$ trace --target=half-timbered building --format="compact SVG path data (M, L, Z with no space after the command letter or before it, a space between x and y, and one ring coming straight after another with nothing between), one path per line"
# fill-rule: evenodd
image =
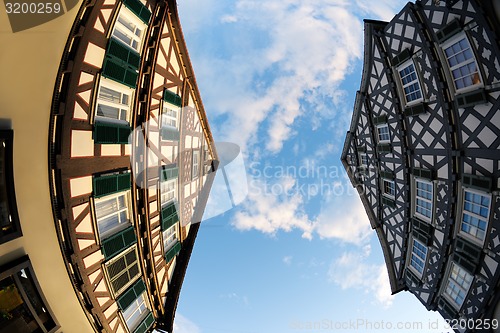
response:
M19 33L21 41L55 38L45 43L54 45L58 54L46 58L48 70L30 73L30 79L45 85L28 100L14 110L13 104L5 103L1 114L9 121L0 122L0 161L0 223L0 312L5 313L0 320L0 332L110 332L143 333L155 329L171 332L180 291L218 162L217 154L180 25L176 1L136 0L88 0L62 16L66 20L34 28L38 34ZM21 84L15 81L5 91L13 91L12 99L23 98L14 89L23 90ZM22 52L13 51L1 60L15 63ZM34 148L30 159L25 153Z
M365 37L364 64L360 89L356 96L352 120L344 145L341 159L352 184L358 191L372 227L376 232L382 247L393 294L405 289L414 294L428 310L438 311L446 319L475 319L479 326L469 325L469 329L480 331L482 320L500 319L500 199L499 195L500 181L500 77L499 20L494 1L445 1L423 0L408 4L389 22L365 20Z

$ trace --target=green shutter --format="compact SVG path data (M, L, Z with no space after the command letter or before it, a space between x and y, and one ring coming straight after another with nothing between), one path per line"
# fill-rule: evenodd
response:
M378 152L382 154L391 152L391 145L389 144L378 144L377 146Z
M180 252L181 248L181 244L182 243L178 242L176 244L169 249L165 255L165 258L166 262L169 262Z
M412 174L417 177L426 179L431 180L433 180L433 171L427 169L419 168L413 168L412 170Z
M178 167L174 166L172 167L165 167L162 169L161 180L161 181L165 181L170 180L176 178L178 178Z
M118 41L113 38L112 37L109 41L108 49L106 55L114 57L116 62L122 61L124 65L128 65L134 69L138 69L140 64L140 55L135 51L126 46L122 43Z
M392 172L382 171L381 169L380 174L380 175L382 178L389 179L393 179L394 177L393 173Z
M459 237L456 239L455 246L455 250L456 252L461 254L466 257L473 263L478 264L480 261L482 250L482 249L475 245L469 242L468 240Z
M180 107L182 106L182 101L181 97L177 94L167 89L165 89L163 99L164 101L177 106Z
M129 125L119 124L108 122L101 121L99 122L95 122L94 125L93 138L95 143L104 144L127 144L129 143L128 139L131 132L131 129Z
M461 27L460 22L456 19L453 20L453 21L440 30L436 32L437 39L440 44L457 33L461 31Z
M137 84L138 74L136 70L124 64L124 63L113 57L107 56L104 61L102 72L103 76L122 83L131 88L136 88Z
M359 153L361 153L366 152L366 148L363 146L357 146L356 148Z
M128 8L141 19L144 23L148 24L149 20L151 16L151 12L138 0L124 0L123 2L127 8Z
M373 124L375 124L375 125L387 123L387 115L380 115L382 116L374 117L373 120Z
M438 308L440 309L446 314L448 318L445 317L444 315L445 319L448 319L456 318L458 315L457 311L454 308L454 307L449 304L447 300L442 297L440 297L438 303Z
M115 256L121 252L125 249L129 247L137 241L133 225L132 226L102 241L102 251L106 260L108 260Z
M406 268L405 271L405 277L407 286L410 287L414 284L418 286L422 285L422 281L408 268Z
M179 130L176 129L176 128L165 126L166 127L162 127L160 131L161 139L165 141L179 141L180 139L180 135Z
M409 59L411 56L410 50L408 49L404 49L404 50L393 58L391 62L393 66L397 66L402 63Z
M453 261L459 265L467 271L472 275L475 275L476 268L477 266L476 264L471 262L468 258L461 254L462 253L455 252L453 255Z
M424 104L418 104L416 105L407 107L406 109L405 107L404 114L406 116L413 116L427 112Z
M161 213L162 223L162 230L164 231L166 230L176 223L179 222L179 219L174 202L169 203L166 207L162 209Z
M146 333L155 321L153 314L150 311L149 313L134 331L133 333Z
M462 177L462 185L468 187L476 189L483 191L490 192L492 187L492 182L491 178L484 177L470 174L463 174Z
M421 230L414 228L412 231L412 233L413 237L421 242L425 245L430 245L432 241L432 236L428 234L424 234Z
M413 230L417 230L428 237L431 237L433 230L432 226L428 223L421 221L418 218L414 217L412 219L412 224Z
M395 200L390 199L384 196L382 198L382 204L383 204L392 208L395 208L396 204L395 206Z
M138 281L128 288L125 292L120 295L116 301L118 305L121 310L125 310L128 307L145 291L146 287L142 279L139 279Z
M130 189L131 185L131 173L124 173L122 174L116 174L103 176L93 177L93 191L94 197L98 198L100 197Z
M472 106L479 104L483 104L487 103L487 97L485 92L484 89L479 89L469 92L465 93L455 96L455 101L457 108L464 108Z

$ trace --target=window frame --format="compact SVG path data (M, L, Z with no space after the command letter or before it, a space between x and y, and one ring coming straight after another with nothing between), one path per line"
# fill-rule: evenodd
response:
M151 312L150 305L147 299L146 291L142 292L127 308L121 311L124 322L130 332L134 332L135 330L147 316ZM144 305L145 311L141 313L139 317L132 323L132 328L129 324L128 320L130 320L135 313L139 310L141 310L141 305ZM129 315L128 311L133 310Z
M164 255L177 243L179 242L179 223L175 223L166 230L162 231L162 235L163 245Z
M143 45L145 36L147 31L147 25L129 9L125 6L123 4L120 8L119 12L113 25L113 28L110 36L132 50L140 54L142 50ZM135 25L135 29L141 28L141 36L137 36L136 33L127 28L126 25L119 21L120 17L126 20ZM138 46L134 47L133 45L129 44L116 35L115 32L117 30L131 39L131 43L136 42Z
M132 216L132 211L131 190L127 190L111 194L101 197L92 199L95 220L95 224L98 232L100 241L101 241L133 225ZM98 217L98 213L97 204L101 201L105 201L113 199L118 199L118 197L125 197L125 203L126 207L117 211L115 210L110 214L109 214L104 217ZM114 226L110 229L102 232L98 221L116 214L120 217L119 213L126 210L128 221L123 222L119 222Z
M15 190L13 161L13 145L14 131L10 129L7 130L0 130L0 141L3 141L4 155L4 179L0 174L0 182L4 181L6 200L5 205L8 210L9 221L11 224L13 231L5 234L0 226L0 245L20 237L23 235L19 218ZM0 160L0 169L2 166Z
M463 31L458 33L446 40L440 44L440 49L443 62L448 70L444 72L448 81L448 85L454 93L456 95L466 92L472 91L480 88L484 87L484 82L483 78L479 64L477 60L476 54L472 44L471 45L470 39L466 33ZM457 88L455 78L453 74L453 70L459 69L466 65L471 64L471 63L475 64L479 81L480 82L471 85L460 88ZM446 54L446 50L462 40L466 40L472 54L472 58L465 61L461 62L456 65L452 66L449 64L448 57Z
M106 277L106 282L108 286L108 289L115 299L119 295L137 280L137 278L141 276L141 270L139 261L139 257L136 244L126 249L120 253L103 264L104 268L103 270ZM116 278L122 275L123 270L116 274L115 276L111 277L108 269L110 265L119 260L119 259L124 257L131 252L135 252L136 261L135 262L138 267L138 273L134 276L131 277L127 283L123 285L120 289L114 291L113 282L118 279ZM126 267L127 272L133 265L130 265Z
M195 149L193 149L192 152L191 163L192 168L191 173L192 171L191 178L192 180L196 180L199 176L200 168L201 160L200 162L201 155L199 150ZM196 157L196 164L195 161L195 155Z
M168 204L176 200L177 198L178 182L178 178L172 178L174 179L163 180L165 181L160 181L159 192L160 190L160 207L163 207ZM169 189L168 191L164 191L164 187L170 185L173 184L173 189ZM170 198L166 198L169 200L165 200L164 197L168 197L168 195L173 193L173 196Z
M417 277L421 279L422 278L426 268L429 251L429 247L414 237L412 235L411 240L411 251L408 251L408 257L407 261L408 263L408 267ZM419 243L421 245L426 249L425 254L425 258L422 259L418 254L414 253L414 244L415 242ZM413 255L415 254L417 258L423 262L422 268L422 272L419 271L418 268L413 265Z
M492 209L493 198L491 193L470 188L462 185L461 195L460 200L460 206L459 204L460 211L458 215L460 216L460 223L457 223L457 233L474 244L478 245L482 247L487 239ZM474 195L480 195L489 199L488 209L488 216L484 217L473 212L465 210L465 202L466 192L469 192ZM482 240L468 232L462 230L462 225L464 221L464 211L473 218L476 218L487 223L484 230L484 237Z
M43 333L53 333L59 330L60 326L42 291L28 255L25 255L0 267L0 281L12 276L21 294L21 298L36 322L41 329ZM26 301L25 297L28 297L24 289L19 287L18 283L20 284L16 275L14 275L23 270L28 271L31 277L31 281L39 297L43 304L43 308L46 309L47 314L53 322L55 326L49 330L45 328L34 308L30 299Z
M382 190L383 196L384 196L390 199L395 200L396 188L396 184L394 179L384 178L381 179L382 183ZM386 189L386 185L389 185L389 188L390 192L387 192Z
M424 93L423 88L421 83L417 66L411 57L396 67L397 75L399 80L398 83L400 84L402 101L403 101L405 106L410 106L415 105L421 103L424 99ZM406 91L405 93L405 88L413 85L416 82L418 86L418 90L420 93L420 97L412 100L408 102ZM406 84L403 82L403 78L400 72L411 66L413 66L413 72L415 75L415 79Z
M179 130L179 125L180 118L181 108L175 105L170 103L163 100L162 102L162 106L161 110L162 110L160 117L160 128L166 127ZM175 122L175 125L169 124L165 122L164 123L164 119L167 119ZM171 111L176 112L176 116L174 117L170 115L167 115L168 111Z
M133 104L134 98L134 89L128 87L122 84L107 78L101 76L98 83L97 92L95 96L95 104L93 117L95 123L96 121L111 122L121 124L130 124L131 118L131 108ZM102 88L110 89L123 95L121 97L122 99L124 94L128 96L128 105L107 101L101 98L100 99L100 95ZM116 108L121 111L125 111L126 113L125 119L116 119L111 117L103 116L97 114L99 105L102 105L108 107Z
M376 125L377 135L377 142L380 143L390 143L391 139L390 132L390 128L388 124L389 123L382 123ZM380 130L381 129L383 128L387 128L387 133L382 133L382 135L388 134L386 135L390 138L386 139L381 139L381 135Z
M457 263L451 260L451 263L447 269L445 282L442 287L441 294L457 311L460 311L466 299L472 285L475 277L471 274L465 269ZM453 266L455 266L464 273L470 277L470 281L466 291L466 288L456 280L452 278ZM448 287L450 283L451 279L459 289L464 292L463 302L460 305L453 296L448 293Z
M428 179L413 176L413 188L412 195L413 193L412 202L412 207L413 215L417 217L417 218L430 224L432 224L433 218L434 218L435 198L434 182ZM418 187L418 183L422 183L431 186L431 199L418 195L419 188ZM420 200L430 204L430 208L422 208L430 210L430 216L427 216L418 211L418 200ZM428 192L427 190L421 189L423 191Z
M367 152L359 152L358 154L359 162L360 166L366 168L368 167L368 157L366 153Z

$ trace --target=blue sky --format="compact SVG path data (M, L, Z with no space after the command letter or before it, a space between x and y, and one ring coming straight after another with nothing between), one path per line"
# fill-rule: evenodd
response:
M199 87L215 140L233 142L240 146L247 174L247 195L235 208L221 215L202 222L182 290L176 316L175 333L198 333L229 332L240 333L373 332L390 331L405 332L448 332L438 314L427 312L414 296L405 291L391 297L387 273L377 238L371 229L360 200L348 181L339 159L351 116L356 91L359 87L362 67L364 18L389 20L405 6L406 1L384 0L375 2L366 0L231 0L186 0L177 2L181 21ZM396 328L399 322L414 327Z

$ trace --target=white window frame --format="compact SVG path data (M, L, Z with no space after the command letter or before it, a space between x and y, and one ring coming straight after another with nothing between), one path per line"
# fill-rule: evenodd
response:
M358 153L360 164L360 166L365 167L365 168L368 167L368 157L366 153L367 152L362 152Z
M135 51L141 53L142 46L145 34L147 29L147 25L141 20L125 6L122 5L116 20L113 27L112 36L118 41L123 44ZM131 41L127 42L121 39L118 35L119 32L123 34ZM134 25L133 31L125 24L121 22L128 21L127 23ZM136 35L138 30L141 30L140 36Z
M167 102L163 101L161 117L161 127L168 127L172 128L179 129L179 122L180 108L171 104ZM175 111L176 115L174 116L170 114L168 114Z
M420 278L422 278L423 274L425 271L429 250L428 246L427 246L420 241L418 240L414 237L412 237L411 246L409 253L408 263L408 267ZM415 242L416 242L425 248L425 258L422 258L419 253L414 252L414 246ZM418 268L413 265L414 262L418 262L418 260L422 261L423 265L422 266L422 272L420 272Z
M163 241L164 247L164 253L166 254L179 240L179 223L176 223L170 227L166 230L162 232Z
M483 80L478 62L477 62L473 47L470 41L464 31L452 37L446 41L441 45L442 54L444 62L448 69L447 75L450 85L455 92L456 93L461 93L473 90L480 88L484 86ZM469 47L472 57L453 66L449 65L448 57L446 54L446 49L450 48L455 44L461 41L461 40L465 40ZM479 81L471 85L465 86L461 88L457 88L456 84L456 80L453 74L453 71L462 68L464 65L475 64L477 73L477 77L475 79Z
M120 253L120 254L106 262L104 271L108 280L109 289L115 297L128 288L131 284L135 282L137 278L141 275L141 269L139 263L139 258L138 254L136 250L137 247L134 245ZM130 252L135 252L135 263L138 267L136 276L129 276L129 281L118 290L114 290L112 282L118 279L118 277L123 275L126 270L128 274L130 268L133 267L133 264L128 265L125 270L121 271L112 278L109 274L108 267L121 258L127 256Z
M131 218L131 209L130 211L131 203L131 194L130 189L126 191L120 192L102 197L98 198L94 198L94 208L96 220L96 224L99 232L99 236L101 240L110 236L132 225ZM125 207L115 210L108 214L103 216L99 216L98 204L105 202L112 202L114 199L118 207L118 202L119 198L123 198L125 203ZM102 222L105 219L111 217L116 215L118 219L117 223L113 223L114 225L103 230L104 226ZM126 219L121 218L124 211L126 214Z
M139 297L135 299L133 303L129 305L126 309L122 311L122 314L126 324L130 332L133 332L150 312L149 304L146 299L146 294L144 291ZM135 317L133 316L139 314Z
M395 198L396 188L395 181L392 179L382 178L382 191L384 196L386 197L394 200ZM385 191L388 189L390 191Z
M400 65L396 68L400 82L401 86L401 91L404 103L408 106L420 103L423 99L424 95L421 83L419 77L416 64L411 58ZM410 81L405 84L403 81L403 78L401 72L409 68L411 66L413 66L413 72L407 73L405 78L412 73L414 74L414 78ZM417 90L420 94L420 97L414 99L409 102L407 96L413 93L417 93ZM419 89L407 94L405 90L407 88L414 86L415 82Z
M160 203L162 207L170 203L175 200L176 200L177 196L177 186L178 178L175 178L167 180L163 181L160 181Z
M121 84L107 78L101 77L99 81L99 87L98 92L96 98L96 104L94 112L94 119L97 119L105 121L121 123L129 123L131 114L130 110L133 102L134 90ZM101 93L103 88L112 90L117 93L121 94L120 98L121 102L117 102L108 100L102 98ZM101 105L105 107L110 107L118 110L118 118L109 117L104 115L98 115L98 110ZM122 101L124 96L127 96L128 104L124 104ZM121 114L125 111L125 115L123 118Z
M492 197L490 193L484 192L479 190L473 189L466 187L462 187L461 199L461 203L460 222L458 228L458 233L465 238L478 245L482 247L486 239L491 211ZM479 206L480 210L485 208L487 211L487 217L484 216L465 209L466 201L466 196L467 192L468 192L474 195L479 195L485 198L487 198L489 202L487 206L485 206L482 204L472 203L472 205ZM468 228L473 229L479 229L485 234L481 237L477 237L477 230L474 234L466 231L462 229L464 222L464 215L468 216L472 219L477 219L477 226L472 225ZM484 222L485 224L484 231L482 228L478 228L480 222ZM471 223L465 223L469 225Z
M198 178L200 170L200 151L198 150L193 150L192 153L192 180L194 180Z
M424 221L431 223L434 215L434 183L429 180L417 177L415 177L413 182L414 186L413 191L413 211L415 216ZM430 192L426 189L418 189L418 183L420 183L431 186L430 199L423 195L419 195L419 191L423 193L427 193ZM419 206L426 210L430 210L430 216L425 215L418 211ZM425 207L421 204L429 204L431 208Z
M447 275L447 279L442 292L443 295L455 308L458 312L460 310L466 298L471 286L474 279L474 276L468 272L462 267L456 263L452 261ZM457 302L457 296L462 292L463 298L462 302Z
M377 131L377 139L379 143L388 143L390 142L390 129L388 124L387 123L384 123L376 125ZM384 133L381 135L380 130L382 129L385 128L387 129L387 135L389 138L387 139L382 139L381 136L382 136L386 134L386 133Z

